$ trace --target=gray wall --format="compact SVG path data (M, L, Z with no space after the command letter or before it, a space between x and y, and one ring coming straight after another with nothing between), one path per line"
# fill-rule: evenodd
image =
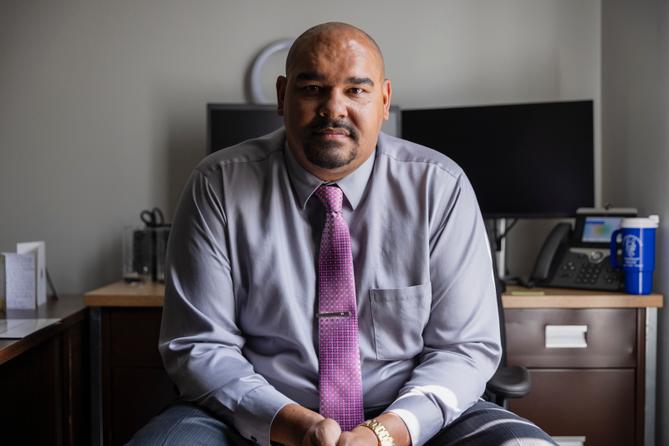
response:
M603 105L603 164L597 162L598 202L637 206L642 213L659 212L663 222L659 241L657 289L669 287L669 203L665 198L669 164L667 127L669 55L667 28L669 17L666 1L584 0L460 0L405 2L343 0L334 3L288 0L282 2L133 0L106 2L30 0L3 0L0 21L0 250L13 250L17 241L42 239L47 241L49 269L60 292L82 292L120 278L122 226L137 223L139 210L157 204L172 213L180 190L191 168L204 155L205 103L243 101L243 74L256 51L277 38L294 37L310 25L329 20L345 20L362 27L375 36L385 52L389 77L393 80L394 102L404 107L443 106L569 99L594 99ZM527 274L539 244L552 222L521 222L510 235L510 272ZM662 355L659 382L669 381L669 316L661 312ZM660 407L666 414L669 406L669 386L664 385ZM658 424L663 429L659 444L669 444L669 427ZM265 90L271 93L274 74L268 69ZM597 161L601 158L597 133ZM278 59L270 67L281 67Z
M603 198L620 204L636 206L642 215L659 214L661 222L658 237L656 259L655 288L667 294L669 287L669 201L666 196L669 189L669 35L669 3L665 0L641 0L632 2L624 0L606 0L602 5L602 90ZM669 426L666 422L669 411L669 313L661 310L659 314L659 347L657 439L657 445L669 445Z
M189 171L204 154L205 104L212 101L243 102L243 75L255 52L274 39L295 36L309 26L326 20L344 20L363 27L377 39L385 51L388 75L394 83L394 102L402 106L438 106L590 98L599 97L599 1L527 0L467 0L403 2L344 0L334 3L288 0L279 2L134 0L106 2L30 0L4 0L0 18L0 220L0 250L13 250L18 240L46 239L48 267L60 292L81 292L121 278L121 228L138 221L139 210L158 204L171 214ZM534 248L530 240L529 255L520 252L516 264L531 263ZM275 73L267 72L267 90L271 91Z

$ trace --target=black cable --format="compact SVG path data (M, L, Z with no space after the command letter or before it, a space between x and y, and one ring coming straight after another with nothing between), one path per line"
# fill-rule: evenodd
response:
M519 219L517 218L512 220L512 221L509 225L505 230L503 234L499 235L496 235L497 247L501 246L501 244L502 240L506 237L511 230L517 223Z

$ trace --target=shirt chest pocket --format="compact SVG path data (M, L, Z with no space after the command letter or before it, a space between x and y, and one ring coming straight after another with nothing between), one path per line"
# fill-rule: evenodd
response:
M377 360L398 360L412 358L422 351L423 345L422 333L429 317L431 298L431 285L429 283L405 288L393 289L371 289L369 294L373 328L374 342Z

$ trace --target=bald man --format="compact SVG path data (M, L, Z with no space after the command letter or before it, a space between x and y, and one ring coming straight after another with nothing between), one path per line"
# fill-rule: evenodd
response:
M131 444L306 445L452 445L554 444L542 430L495 405L480 401L486 383L495 371L500 357L498 314L488 242L473 190L462 170L443 154L379 132L388 115L392 92L379 46L364 31L343 23L327 23L310 28L295 41L286 60L286 75L277 79L278 113L284 117L284 129L212 154L196 167L181 197L170 237L165 301L159 346L166 368L183 397L137 433Z

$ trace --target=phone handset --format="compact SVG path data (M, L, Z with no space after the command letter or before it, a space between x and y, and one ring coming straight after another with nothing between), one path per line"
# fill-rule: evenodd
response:
M549 279L549 274L552 266L561 247L568 242L571 234L571 223L559 223L554 227L542 246L530 276L530 282L534 284L538 284Z

